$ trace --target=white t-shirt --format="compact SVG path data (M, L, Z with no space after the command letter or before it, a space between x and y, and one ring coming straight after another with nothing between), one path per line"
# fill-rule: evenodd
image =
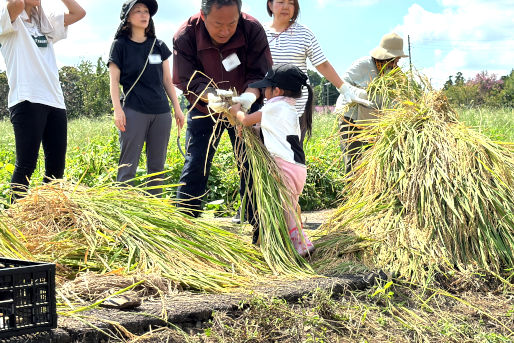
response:
M264 143L268 151L274 156L279 157L288 162L301 165L305 165L305 157L302 146L300 143L300 137L301 133L299 119L299 115L294 105L294 99L281 96L270 99L261 109L262 114L261 119L261 129L264 139Z
M5 60L9 87L8 106L11 107L23 101L28 101L58 108L65 109L64 97L59 80L58 69L54 52L53 44L62 39L66 38L68 28L64 26L64 14L47 16L49 21L54 30L50 35L43 35L34 24L34 20L26 26L21 17L27 17L25 11L11 23L6 0L0 6L0 36L1 52Z
M305 26L295 22L286 31L279 33L275 32L270 26L271 22L264 26L273 60L273 64L291 63L295 65L307 75L307 58L315 67L327 61L327 60L315 36L310 29ZM303 114L308 97L308 92L307 88L303 88L302 93L302 98L297 99L296 108L299 114Z

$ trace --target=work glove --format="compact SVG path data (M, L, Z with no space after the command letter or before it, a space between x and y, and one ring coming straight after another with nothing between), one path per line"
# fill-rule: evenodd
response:
M363 105L367 107L373 107L373 103L368 100L366 91L360 88L351 85L344 82L343 84L338 90L340 94L344 97L347 102L354 102Z
M208 103L207 105L213 112L218 113L224 112L227 108L227 104L221 99L221 97L216 95L212 93L208 93Z
M240 103L241 105L241 109L245 112L246 112L251 108L252 104L256 101L256 95L250 92L245 92L240 95L241 96L235 97L233 97L232 100L235 103Z

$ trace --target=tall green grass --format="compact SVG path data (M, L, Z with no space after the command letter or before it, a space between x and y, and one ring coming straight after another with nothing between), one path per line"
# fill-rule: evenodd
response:
M509 108L494 109L481 108L465 109L459 110L459 119L495 141L514 142L514 108Z
M111 118L107 116L99 119L83 118L70 120L68 128L68 148L65 174L68 179L75 180L83 179L84 184L92 186L103 181L114 180L119 156L118 137ZM308 167L308 177L300 202L302 209L306 211L335 207L344 184L341 173L343 166L337 133L336 114L316 113L314 119L313 137L305 143L305 148ZM223 201L221 205L214 206L223 214L230 216L239 205L239 197L238 193L239 179L228 134L224 135L214 159L209 178L209 190L205 198L206 202ZM494 140L514 143L514 109L475 109L459 111L460 120L468 125L476 128ZM0 120L0 201L7 198L10 179L15 160L15 152L14 137L11 123L7 120ZM177 130L174 126L172 129L166 164L167 175L172 183L178 181L183 163L183 159L176 145ZM40 184L44 170L44 164L42 154L32 180L32 185ZM137 175L144 174L146 162L143 155ZM181 146L185 148L185 129L182 129ZM170 193L170 197L175 195Z

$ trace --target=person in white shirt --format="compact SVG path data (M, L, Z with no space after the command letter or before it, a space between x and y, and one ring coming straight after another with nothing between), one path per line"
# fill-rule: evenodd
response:
M69 13L46 15L39 0L7 0L0 4L0 36L1 52L5 60L9 88L8 103L10 119L14 129L16 149L16 157L15 168L11 179L12 201L24 194L29 184L29 180L36 166L41 143L45 154L45 183L55 178L62 178L64 173L67 138L67 128L66 109L60 82L53 44L67 37L67 27L85 17L85 10L74 0L61 0Z
M263 80L249 84L253 88L264 89L264 94L267 102L260 110L249 114L242 112L240 104L231 105L230 112L236 121L244 126L250 126L259 123L265 145L267 149L274 158L282 174L283 181L288 188L292 196L291 203L291 208L285 210L286 219L288 223L289 235L296 250L302 256L306 256L314 250L314 246L302 230L299 230L296 218L299 198L305 185L307 172L305 161L305 155L301 141L301 126L306 129L307 138L309 138L312 130L313 95L311 87L307 83L308 76L293 64L276 64L268 72ZM297 99L301 97L303 88L307 88L308 97L304 114L300 115L295 107ZM258 234L258 230L254 230L254 244Z
M330 63L325 56L315 36L309 28L297 22L297 20L300 10L299 0L267 0L267 12L272 18L272 22L268 24L264 25L274 64L291 63L297 66L303 73L307 74L307 58L311 62L318 72L322 74L325 78L335 86L342 95L350 101L355 101L367 104L366 100L359 99L354 93L353 86L344 82ZM303 114L308 95L306 89L303 89L302 97L297 100L296 108L299 114ZM303 142L306 128L302 126L302 134L301 141Z
M350 67L343 76L344 81L349 84L356 87L356 93L360 99L368 100L366 89L370 83L380 75L397 67L399 59L407 56L403 50L403 40L397 33L388 33L382 37L380 44L370 52L370 56L365 56L354 61ZM381 108L383 99L373 99L375 103L373 106L367 106L357 102L357 106L350 107L342 116L339 123L341 135L341 148L344 154L345 170L347 174L351 172L353 166L360 156L362 148L369 143L360 141L354 138L358 133L355 123L359 120L366 120L371 119L369 113L374 108ZM344 108L352 101L343 96L339 96L336 103L335 112L343 112Z

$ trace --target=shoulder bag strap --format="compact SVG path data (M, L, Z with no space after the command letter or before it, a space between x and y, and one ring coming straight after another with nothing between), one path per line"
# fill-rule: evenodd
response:
M129 94L135 86L143 74L148 64L149 58L150 55L152 54L154 46L156 42L157 38L154 38L154 40L147 58L144 66L142 70L137 78L133 84L124 96L125 99L125 101Z

